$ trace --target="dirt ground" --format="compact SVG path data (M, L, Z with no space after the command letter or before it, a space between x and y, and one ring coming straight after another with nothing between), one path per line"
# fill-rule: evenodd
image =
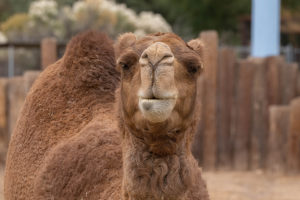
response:
M204 178L207 182L209 193L212 200L300 200L300 175L292 176L288 176L269 174L264 173L260 171L252 172L208 172L204 173Z
M208 187L211 200L300 200L300 175L294 176L287 176L267 174L260 172L228 172L223 171L219 172L208 172L204 173L204 178L206 179ZM3 195L3 168L0 168L0 200L4 200Z

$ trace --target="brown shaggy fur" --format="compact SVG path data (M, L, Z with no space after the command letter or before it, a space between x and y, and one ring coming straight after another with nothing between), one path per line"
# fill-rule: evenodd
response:
M196 121L194 116L196 92L196 75L189 76L189 70L195 70L193 66L201 64L199 43L194 41L188 45L178 37L172 34L156 34L137 41L130 33L122 36L116 46L116 54L118 58L130 49L138 56L153 39L166 40L180 63L180 70L176 77L182 84L180 89L187 98L181 98L175 108L178 114L167 123L152 125L134 116L137 109L136 101L130 101L134 96L139 83L134 83L129 90L123 85L132 81L132 77L121 72L122 81L121 86L117 93L118 122L113 112L115 98L114 93L119 83L119 73L115 68L115 61L112 43L104 34L93 32L88 32L79 35L71 40L63 58L49 67L42 73L33 86L27 97L9 146L5 176L5 200L26 199L38 200L45 199L72 200L76 199L129 200L177 200L181 199L190 200L207 200L208 196L205 184L201 177L201 171L198 166L190 151L190 144L193 137Z
M109 199L108 195L115 193L118 197L120 188L119 180L121 176L121 154L120 139L112 112L114 99L114 92L118 85L119 79L119 74L115 69L115 60L112 42L106 35L93 32L87 32L72 39L63 58L46 69L35 82L26 99L23 109L12 136L8 152L5 176L5 199L9 200L16 199L39 199Z

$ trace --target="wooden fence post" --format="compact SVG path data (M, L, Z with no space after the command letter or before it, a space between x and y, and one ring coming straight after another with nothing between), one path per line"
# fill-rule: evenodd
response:
M25 90L26 94L28 93L35 80L36 80L40 73L40 71L26 71L23 76L24 78Z
M232 168L232 143L230 135L231 135L231 111L233 103L234 93L236 74L236 57L233 49L226 48L222 48L219 52L218 75L217 107L217 119L218 123L217 128L217 164L218 168L224 169L228 169Z
M8 79L4 78L1 78L0 81L0 165L3 164L4 164L7 150L8 146L9 138L7 123L8 122L7 115L7 108L8 104L7 99L7 89Z
M250 169L259 169L264 168L265 164L267 147L268 125L268 107L267 84L267 73L266 60L258 58L252 58L251 60L255 66L255 71L252 95L253 100L252 105L252 125L251 130L250 161Z
M298 72L297 81L297 96L300 96L300 72Z
M290 116L290 129L288 137L288 152L287 157L288 171L291 172L299 172L300 170L300 120L300 98L297 98L291 101Z
M57 42L55 38L46 38L42 40L41 45L41 57L42 69L44 69L49 65L55 63L57 59Z
M286 164L287 159L286 158L288 152L287 151L287 138L289 130L290 107L288 106L270 106L269 111L270 114L268 146L267 167L268 170L276 172L284 172Z
M245 170L249 169L249 165L250 157L249 153L250 147L250 135L252 120L252 89L255 70L255 66L252 61L246 60L242 60L244 61L239 61L239 73L237 85L236 98L236 106L235 113L236 111L235 118L236 116L235 123L235 128L234 135L232 135L234 143L233 145L234 151L234 160L233 164L235 169L240 170Z
M283 67L284 61L283 57L277 56L266 57L267 77L267 87L268 101L269 105L280 104L280 96L281 92L278 90L280 90L279 85L280 69L282 65Z
M281 100L280 104L289 104L291 100L295 97L296 97L297 89L297 81L298 69L298 65L295 63L291 63L293 64L286 64L282 66L281 65L280 74L280 82Z
M204 64L205 71L204 69L205 89L205 94L203 102L204 106L203 107L203 124L204 128L203 133L203 165L204 169L213 170L216 166L216 148L217 150L216 143L217 143L216 132L217 123L216 116L216 105L217 97L216 99L217 91L217 77L218 55L218 35L216 31L208 31L200 33L200 37L204 43L205 47Z
M23 105L26 95L24 80L24 78L22 77L14 77L10 79L9 78L8 87L9 110L9 114L8 129L9 134L12 134L14 128L19 115L21 109Z

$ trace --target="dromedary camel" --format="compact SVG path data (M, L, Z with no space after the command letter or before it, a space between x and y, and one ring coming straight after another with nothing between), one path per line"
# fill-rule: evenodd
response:
M208 196L205 184L201 177L201 171L191 153L190 148L196 124L195 112L196 104L196 82L202 68L201 62L202 48L200 41L193 40L187 44L177 36L171 33L150 35L138 40L133 34L123 34L115 45L115 53L117 57L117 71L112 43L105 35L94 32L87 32L73 38L69 44L63 58L46 69L35 82L27 97L9 146L5 178L5 200L22 199L32 199L36 200L47 199L58 199L147 200L207 200ZM114 93L119 84L121 73L121 82L115 98ZM118 114L114 115L114 108Z

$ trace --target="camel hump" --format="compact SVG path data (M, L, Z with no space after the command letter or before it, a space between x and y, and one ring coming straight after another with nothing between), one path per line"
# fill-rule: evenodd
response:
M108 67L115 67L115 57L113 45L113 41L104 33L96 31L90 30L81 33L73 37L68 44L66 50L64 57L64 66L68 68L72 68L72 66L80 64L81 65L85 65L85 62L93 62L96 64L100 64L105 65ZM101 61L101 63L97 62Z
M113 41L105 33L94 31L87 31L77 35L71 39L67 46L66 51L62 59L62 63L59 65L64 75L74 82L72 83L77 86L82 85L86 87L90 87L96 88L101 87L100 89L105 93L106 91L110 92L114 92L118 84L120 76L119 72L116 69L115 53L114 52Z

